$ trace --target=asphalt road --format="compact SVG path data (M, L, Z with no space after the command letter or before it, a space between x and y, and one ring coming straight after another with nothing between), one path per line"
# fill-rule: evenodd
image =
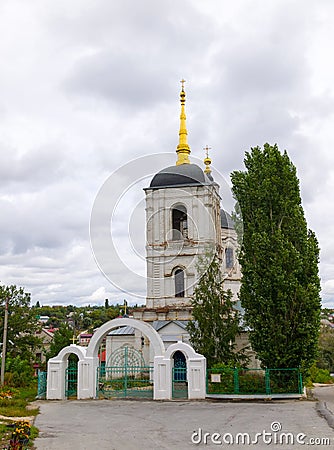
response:
M328 410L334 415L334 385L317 385L313 390L314 397L321 402L325 403Z
M328 424L334 429L334 385L318 385L313 391L314 398L318 401L318 410L322 416L326 418Z
M249 446L259 449L276 448L290 450L299 448L304 449L312 443L312 439L328 440L313 448L330 448L334 446L334 431L317 411L317 402L296 400L269 402L254 402L174 401L170 402L118 400L93 400L89 401L38 401L41 413L37 418L35 424L40 430L40 436L35 442L37 450L69 449L74 450L98 449L119 450L188 449L225 448L229 447L241 449ZM255 444L246 446L248 439ZM243 437L236 433L246 433ZM287 438L283 433L291 433Z

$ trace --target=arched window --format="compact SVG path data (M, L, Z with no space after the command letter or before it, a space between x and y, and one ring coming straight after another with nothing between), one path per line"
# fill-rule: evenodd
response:
M182 205L176 205L172 210L172 220L173 236L173 240L181 240L188 237L188 229L187 212L186 208Z
M184 271L181 269L176 269L174 273L175 291L175 297L183 297L185 296L184 287Z
M225 250L225 260L226 268L232 268L234 265L234 253L232 248L228 247Z

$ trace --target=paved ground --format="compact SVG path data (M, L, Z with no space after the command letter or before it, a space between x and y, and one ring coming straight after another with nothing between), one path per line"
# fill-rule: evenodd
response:
M326 420L317 413L317 402L294 400L275 402L219 402L209 401L187 402L183 401L165 402L118 400L95 400L90 401L40 401L41 414L37 417L35 425L40 429L40 437L35 441L36 449L41 450L65 449L78 450L106 449L111 450L144 450L171 449L184 450L188 448L224 448L229 447L241 449L247 447L240 441L236 445L237 433L249 433L250 439L254 441L256 433L269 433L263 438L263 434L258 436L258 443L250 446L260 449L276 448L288 450L308 448L296 441L298 433L304 433L305 437L300 436L300 440L307 445L312 438L329 439L331 445L319 445L314 448L331 448L334 444L334 431L328 424ZM294 444L279 445L279 439L285 439L282 433L294 433ZM208 439L209 443L205 446L203 433L210 433ZM212 437L218 444L211 443L212 433L220 433ZM199 427L202 431L200 440ZM233 441L235 445L229 445Z
M326 418L328 424L334 429L334 385L318 385L314 390L313 388L313 393L314 397L318 400L318 409L322 416Z
M322 402L326 403L326 406L329 411L334 415L334 385L315 385L317 386L313 391L314 397L318 399L321 403Z

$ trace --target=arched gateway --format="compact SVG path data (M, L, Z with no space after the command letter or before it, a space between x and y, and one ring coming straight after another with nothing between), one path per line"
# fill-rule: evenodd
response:
M65 399L65 372L68 365L68 358L70 354L75 354L78 358L77 399L83 399L96 398L97 369L99 365L98 351L100 343L105 336L113 329L126 326L130 326L142 332L149 340L153 350L154 356L154 365L153 376L154 388L153 399L172 399L172 358L175 351L179 350L184 352L187 356L187 371L189 379L189 387L188 398L205 398L205 383L206 361L204 357L198 354L188 345L181 342L172 345L172 349L165 350L162 340L158 333L149 325L143 321L127 318L117 318L102 325L94 334L87 348L73 344L62 349L56 357L50 359L48 363L47 399Z

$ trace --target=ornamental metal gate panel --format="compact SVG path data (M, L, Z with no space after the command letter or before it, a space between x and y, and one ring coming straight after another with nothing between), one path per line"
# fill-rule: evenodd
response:
M47 384L47 372L43 371L38 371L38 391L37 395L38 399L44 399L46 398Z
M77 398L77 373L78 371L77 366L77 362L73 363L70 361L68 366L65 371L65 397L68 398L73 397Z
M97 369L97 398L111 398L115 397L122 398L153 398L153 367L145 365L142 354L137 350L130 346L126 346L120 348L111 354L105 367L101 366Z
M186 359L184 355L181 351L176 351L173 357L174 362L174 366L172 370L172 398L188 398L188 387L187 376Z

